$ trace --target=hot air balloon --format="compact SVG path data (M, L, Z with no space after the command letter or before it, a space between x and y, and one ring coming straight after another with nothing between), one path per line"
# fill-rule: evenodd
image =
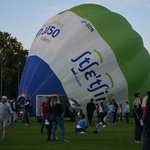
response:
M33 41L24 69L21 79L18 96L25 95L31 100L32 108L32 114L35 115L36 100L36 95L41 94L52 94L57 93L61 95L65 95L68 97L72 97L78 101L84 109L86 103L93 97L96 103L105 100L115 99L117 102L124 103L127 101L132 101L134 92L139 91L144 94L149 89L150 73L150 59L148 51L144 48L141 36L135 31L127 20L121 15L111 11L104 7L96 4L82 4L74 7L68 10L63 11L49 19L38 31Z

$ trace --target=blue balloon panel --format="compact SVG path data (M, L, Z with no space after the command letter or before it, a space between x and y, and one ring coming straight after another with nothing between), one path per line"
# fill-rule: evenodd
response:
M32 56L28 57L22 76L20 84L19 93L18 95L26 95L29 99L31 101L31 105L32 109L31 114L33 116L35 116L35 111L36 103L35 98L36 100L36 95L43 94L53 94L57 93L62 95L66 95L66 94L62 85L60 81L51 69L48 64L46 64L43 60L36 56Z

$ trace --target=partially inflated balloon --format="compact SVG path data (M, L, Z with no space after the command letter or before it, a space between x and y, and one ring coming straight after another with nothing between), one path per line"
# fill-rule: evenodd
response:
M144 95L149 88L150 74L150 58L146 49L144 48L142 40L139 34L134 31L131 26L125 18L99 5L93 4L83 4L62 12L48 20L41 28L38 32L32 44L29 55L27 59L21 80L19 95L24 94L28 96L31 101L34 113L35 111L35 96L39 94L52 94L56 93L75 98L84 108L86 103L90 101L93 97L96 103L104 100L108 100L114 98L117 102L124 103L130 99L131 99L135 91L145 92Z

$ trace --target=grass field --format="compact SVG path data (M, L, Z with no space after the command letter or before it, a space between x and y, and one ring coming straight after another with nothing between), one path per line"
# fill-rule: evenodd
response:
M74 122L70 122L72 121L66 119L64 123L65 123L66 131L66 139L70 141L69 143L65 143L60 141L56 142L50 142L46 141L48 135L44 134L40 134L40 124L38 123L37 122L35 118L30 118L30 124L31 125L27 126L20 121L14 126L9 126L7 130L7 141L5 142L0 141L0 150L46 150L50 149L61 150L67 150L65 149L72 150L124 150L142 150L142 144L135 144L134 141L134 123L133 119L130 119L130 124L119 123L116 125L107 125L103 130L102 134L95 134L91 132L93 132L95 128L95 123L93 127L89 127L87 131L89 132L86 134L79 134L74 132ZM58 127L57 135L59 139L61 138L60 134L60 130ZM96 118L94 118L94 119L96 123Z

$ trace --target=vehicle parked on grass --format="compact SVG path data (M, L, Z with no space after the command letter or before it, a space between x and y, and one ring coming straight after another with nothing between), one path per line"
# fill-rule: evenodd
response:
M64 117L67 117L71 119L71 121L74 121L76 116L79 111L82 111L81 107L80 109L80 104L78 104L78 103L75 99L71 98L67 98L67 97L63 95L59 95L59 98L62 105L64 109ZM52 97L55 95L36 95L36 114L37 118L40 118L41 116L41 104L45 99L47 97Z

